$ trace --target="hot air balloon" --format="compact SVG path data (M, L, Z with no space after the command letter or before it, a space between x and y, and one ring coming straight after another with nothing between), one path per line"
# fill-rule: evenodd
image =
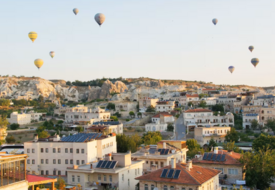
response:
M55 56L55 52L54 51L50 51L50 53L49 53L52 58Z
M79 11L77 8L74 8L73 11L75 15L77 15Z
M254 66L255 67L258 65L259 61L259 59L257 58L253 58L251 61L251 62Z
M218 21L218 19L214 18L212 21L214 25L216 25Z
M95 16L95 20L99 25L100 27L102 25L105 20L105 15L101 13L97 13Z
M249 50L252 52L254 49L254 47L253 46L249 46Z
M31 33L30 31L28 35L32 42L34 42L38 35L37 34L37 33L32 31Z
M235 68L234 66L229 66L228 70L232 73L234 72Z
M39 69L41 68L43 64L43 60L41 59L36 59L34 62L35 66Z

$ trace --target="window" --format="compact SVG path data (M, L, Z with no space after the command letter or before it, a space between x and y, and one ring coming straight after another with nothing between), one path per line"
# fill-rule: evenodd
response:
M58 164L61 164L61 159L58 159Z
M44 159L41 159L41 164L44 164Z
M148 164L148 161L146 161L146 164Z
M128 179L128 186L130 186L130 179Z
M47 158L45 163L48 164L48 160Z
M183 186L181 190L186 190L185 186L184 188Z
M175 190L174 186L170 186L170 190Z
M75 176L73 174L72 176L72 182L76 181L75 180Z
M154 185L151 185L151 190L154 190Z
M35 149L32 149L32 153L35 153Z
M101 180L101 174L98 174L98 180Z
M28 164L30 164L30 160L28 158L27 163Z
M44 175L44 170L41 170L41 175Z
M70 162L70 164L73 164L73 159L71 159Z
M148 184L145 184L144 189L145 190L150 190L148 188Z
M112 182L112 175L109 175L109 182Z
M33 164L35 164L35 160L33 158L32 163Z
M58 153L61 153L61 148L58 148Z
M53 159L53 164L56 164L56 159Z
M81 153L84 154L85 153L83 148L82 150L81 148Z
M78 161L77 159L76 164L79 165L79 160Z
M61 175L61 171L58 171L58 175Z
M168 190L168 187L165 185L164 184L163 190Z
M44 151L43 147L42 149L41 147L41 153L45 152Z
M82 159L81 164L85 164L85 161L83 160Z
M122 181L124 181L124 174L122 174Z
M56 149L54 147L53 149L53 153L56 153Z
M27 153L30 153L30 149L27 149Z
M164 167L164 163L163 162L159 163L161 164L161 168Z
M68 164L68 159L65 159L65 164Z
M223 175L223 168L214 168L214 169L222 171L221 175L222 173Z
M238 170L236 169L228 169L228 174L235 175L239 174L238 173Z
M45 152L48 153L48 148L47 149L46 147Z
M106 181L107 181L106 175L103 175L103 180Z
M68 148L65 148L65 153L68 153Z
M46 175L49 175L49 173L47 169L46 171Z
M76 153L78 154L79 153L79 149L76 149Z
M56 175L56 171L54 169L53 174L54 175Z
M77 179L79 183L80 181L80 176L77 176Z
M73 148L70 148L70 153L73 153Z
M135 169L135 175L137 175L137 169Z

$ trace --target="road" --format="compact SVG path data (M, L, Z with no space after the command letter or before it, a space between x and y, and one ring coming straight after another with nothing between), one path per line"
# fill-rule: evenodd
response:
M175 136L173 140L182 140L186 138L185 136L186 134L185 135L186 131L186 126L184 125L183 114L184 113L182 113L177 120L175 124Z

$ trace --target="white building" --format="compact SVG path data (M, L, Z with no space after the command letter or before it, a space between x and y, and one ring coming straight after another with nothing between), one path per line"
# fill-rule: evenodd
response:
M217 97L205 97L199 100L204 101L205 101L207 106L216 105L217 103Z
M243 128L246 129L251 129L251 122L254 120L258 121L258 124L260 120L259 118L259 114L255 113L243 113Z
M151 145L148 147L143 147L138 151L132 154L132 159L135 160L141 160L145 161L143 166L144 172L148 172L165 167L171 164L171 159L174 158L177 162L179 161L186 162L186 153L188 149L186 145L186 141L185 141L162 140L156 145Z
M27 164L27 168L32 174L43 175L60 175L65 176L67 168L77 165L85 164L89 162L93 162L103 158L106 154L111 153L116 153L117 149L116 140L116 136L104 136L98 133L80 133L78 134L61 138L57 135L58 136L51 137L44 139L38 139L37 135L33 141L25 142L24 145L24 152L28 155Z
M81 104L76 105L78 106L72 107L60 107L54 110L54 114L60 115L64 114L64 115L68 112L88 112L88 107L85 106Z
M110 119L110 112L106 112L105 110L100 108L101 107L97 107L96 109L91 110L91 109L83 111L78 109L79 110L74 110L67 112L66 111L65 118L65 122L70 123L77 123L86 122L90 122L94 121L94 122L106 120Z
M187 131L193 131L195 127L205 126L209 125L218 126L234 126L234 116L232 113L228 112L226 115L222 116L219 115L219 113L216 117L211 110L207 109L190 109L186 111L185 111L183 115L184 119L184 123L187 127Z
M12 112L10 115L10 118L8 118L9 123L11 124L15 123L20 125L29 124L33 121L39 121L43 114L44 113L37 113L33 112L25 113Z
M94 122L92 126L88 126L87 129L89 131L95 132L102 133L104 132L108 134L111 133L119 134L123 134L123 124L117 121L110 121L108 122Z
M158 101L156 107L155 106L156 112L169 112L174 110L175 106L175 101Z
M166 123L174 123L174 119L173 115L170 114L166 112L162 112L158 113L151 118L152 123L147 123L145 126L145 131L161 131L159 132L167 131L167 128L168 124Z
M119 112L127 112L129 114L130 111L136 111L137 102L113 102L115 105L115 110Z
M107 187L111 187L115 189L130 190L134 190L138 182L135 178L142 175L144 161L131 161L131 153L116 153L114 154L109 154L105 160L101 160L97 162L81 165L68 170L68 175L67 180L69 185L77 186L77 183L81 185L83 189L87 190L91 190L98 189L100 190Z
M167 131L167 126L169 126L165 123L161 123L157 122L155 123L147 123L145 126L145 130L146 132L150 131L155 132L153 131L158 131L162 132Z

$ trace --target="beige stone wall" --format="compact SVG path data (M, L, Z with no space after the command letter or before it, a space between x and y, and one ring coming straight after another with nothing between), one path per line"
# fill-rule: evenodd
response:
M0 188L2 190L28 190L28 182L26 181L21 181L19 182L13 183L9 185L1 187Z
M223 168L223 174L220 174L220 176L224 176L225 174L227 175L227 179L226 180L232 183L235 182L237 181L235 180L243 180L243 173L242 166L234 165L214 164L206 164L198 163L194 163L192 164L197 165L207 168L214 169L219 168ZM236 175L231 175L227 173L229 173L228 169L236 169L238 170L238 174Z

